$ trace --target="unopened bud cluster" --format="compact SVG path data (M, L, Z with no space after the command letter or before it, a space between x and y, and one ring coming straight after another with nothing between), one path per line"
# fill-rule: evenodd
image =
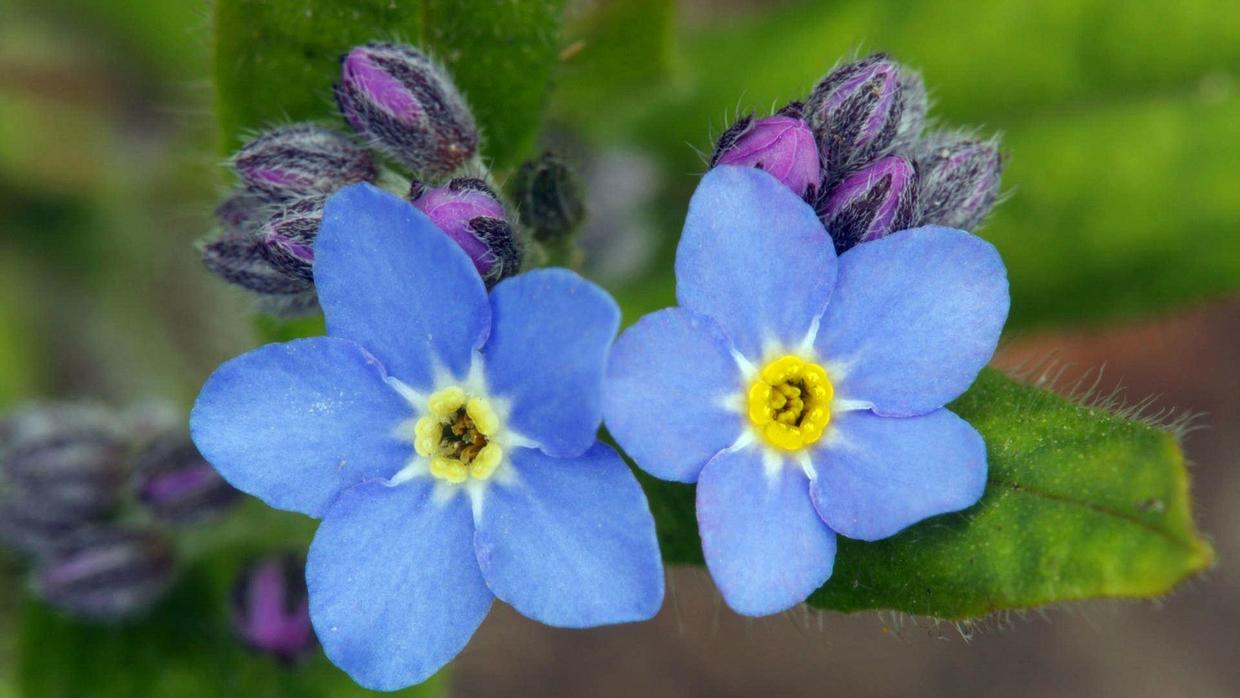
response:
M104 620L120 618L144 611L171 585L175 563L170 533L163 524L203 521L223 512L240 497L200 456L185 433L144 417L137 419L99 407L56 405L26 409L0 420L0 544L26 555L34 565L32 587L48 602L75 615Z
M814 206L839 252L903 229L934 224L969 230L979 226L998 198L1002 161L996 139L981 140L963 133L922 133L927 113L926 89L920 75L880 53L835 68L821 79L803 103L794 102L775 115L765 118L741 117L720 139L709 164L750 166L766 170Z
M218 276L257 295L260 310L277 315L297 315L317 310L313 271L314 246L326 199L342 187L361 182L387 183L401 174L411 177L420 194L409 198L468 253L489 285L518 271L523 260L520 237L497 195L481 178L459 176L465 170L482 170L477 160L480 137L473 115L445 69L412 46L392 43L371 43L354 48L343 56L335 96L339 111L353 135L312 124L296 124L267 131L242 147L230 161L239 184L216 211L220 233L203 245L203 264ZM469 179L484 184L464 189L457 183ZM384 173L385 161L404 173Z

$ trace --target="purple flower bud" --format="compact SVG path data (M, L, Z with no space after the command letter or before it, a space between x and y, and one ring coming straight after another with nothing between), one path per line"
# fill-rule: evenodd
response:
M900 156L887 156L847 176L830 191L820 204L819 213L840 254L857 244L881 238L891 232L905 229L911 224L916 208L918 174L912 163Z
M215 210L215 217L230 234L239 235L253 233L270 215L270 203L266 198L250 189L243 187L235 189Z
M489 287L501 280L518 272L522 262L522 252L513 230L507 221L504 209L494 192L482 180L471 178L459 178L451 181L448 185L424 190L419 183L415 183L410 193L414 205L425 214L466 252Z
M996 202L999 192L1002 161L997 139L984 141L957 134L936 134L924 140L917 159L920 175L918 225L935 224L971 231L979 225Z
M554 153L547 152L524 163L513 178L509 190L516 201L519 218L539 242L548 245L557 245L568 239L584 218L585 212L583 191L576 175L564 160Z
M752 167L764 170L779 180L800 196L811 201L821 180L820 159L814 135L807 124L799 118L781 114L755 120L748 116L741 118L721 136L709 165L734 165Z
M474 155L478 144L478 134L472 114L445 71L412 46L388 43L371 43L352 49L342 60L342 77L334 91L340 111L351 126L396 160L408 166L417 174L433 178L448 176Z
M0 496L0 542L28 555L43 558L53 555L76 533L89 527L91 523L72 512L64 512L44 506L41 501L18 488L9 486Z
M910 142L921 131L926 111L926 92L920 77L880 53L834 69L817 84L804 107L805 117L816 136L819 148L827 167L828 183L837 181L849 172L889 152L894 146Z
M246 567L234 586L232 609L233 627L239 638L249 647L289 664L301 659L318 644L309 616L304 564L297 556L287 555L257 560Z
M271 254L256 236L243 236L229 235L203 245L202 261L208 269L228 282L259 294L261 302L269 300L293 307L304 307L312 311L316 305L313 284L304 277L273 266L266 257Z
M36 503L39 507L63 520L91 521L104 517L116 508L129 473L126 460L129 445L117 435L95 428L63 425L59 432L24 441L9 448L0 464L0 473L6 481L23 492L24 498Z
M134 615L149 608L168 588L173 578L174 559L170 544L161 536L151 531L108 526L81 531L70 539L56 555L44 561L36 574L35 587L39 594L51 604L75 615L98 620L114 620Z
M208 462L204 460L188 436L178 431L162 435L151 442L137 456L135 466L135 491L138 501L159 519L175 523L200 521L220 514L240 499L240 493L229 485Z
M274 268L293 278L299 278L308 282L313 280L312 268L314 260L313 244L323 217L323 199L306 199L294 203L273 217L262 226L258 234L260 255Z
M373 181L377 175L376 165L368 152L354 144L345 135L311 124L297 124L268 131L243 147L233 158L233 167L252 192L274 202L283 202L307 196L325 196L348 184L364 181Z

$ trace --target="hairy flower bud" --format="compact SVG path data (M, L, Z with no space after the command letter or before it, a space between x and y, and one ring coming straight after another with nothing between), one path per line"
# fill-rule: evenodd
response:
M972 231L981 223L998 198L1002 163L997 138L985 141L962 135L938 134L926 138L917 157L920 178L918 210L916 221L917 225L934 224Z
M377 175L377 168L370 154L350 141L345 135L311 124L297 124L268 131L243 147L233 158L233 168L252 192L274 202L284 202L307 196L325 196L346 185L364 181L373 181Z
M710 162L711 167L718 165L733 165L753 167L766 171L787 186L798 195L811 201L814 197L821 177L819 152L813 133L805 122L790 114L799 111L800 105L792 105L795 111L758 119L746 115L725 131L719 140Z
M473 178L457 178L446 186L424 189L416 182L409 193L414 205L425 214L466 252L489 287L501 280L518 272L522 262L522 252L514 231L508 221L503 207L493 191L481 180Z
M478 143L478 134L472 114L445 71L412 46L388 43L371 43L353 49L343 57L341 80L334 90L341 113L354 129L396 160L410 167L416 174L432 178L448 176L475 155Z
M302 279L308 282L313 280L312 268L314 260L313 244L323 217L323 201L319 199L306 199L294 203L274 216L261 227L258 234L260 255L274 268L294 278Z
M880 53L834 69L819 82L804 106L805 117L816 137L820 152L827 167L828 182L836 182L849 172L887 153L896 145L908 143L920 133L926 113L926 92L920 77Z
M234 630L243 643L255 650L289 663L299 660L316 647L317 643L309 615L304 563L296 555L262 558L249 564L234 584L232 602L232 618Z
M45 560L36 574L35 587L39 594L50 603L73 614L93 619L110 620L131 616L146 609L158 599L170 585L173 575L174 561L171 546L163 537L153 532L139 529L105 526L82 531L71 538L55 556Z
M292 295L311 289L313 284L299 277L292 277L276 269L264 258L259 240L246 237L224 237L206 244L203 250L203 262L208 269L230 283L240 286L256 293L267 295Z
M229 195L215 210L215 216L225 230L232 234L238 235L252 233L270 216L270 202L263 196L247 187L240 187L233 190Z
M819 214L833 240L838 254L860 243L880 238L891 232L907 228L912 222L916 207L918 174L912 163L900 156L887 156L849 175L835 186L821 202Z
M38 507L62 520L86 522L104 517L117 507L128 473L126 458L128 446L119 436L96 428L65 425L56 433L26 440L7 449L0 464L0 476L11 486L23 492L24 498L37 503Z
M199 521L218 515L239 500L241 494L229 485L201 455L187 435L177 431L162 435L151 442L138 454L135 464L135 493L139 502L159 519L176 523Z
M585 216L584 193L576 175L564 160L554 153L547 152L524 163L513 178L510 191L516 202L520 220L532 233L535 239L544 244L555 245L571 236Z

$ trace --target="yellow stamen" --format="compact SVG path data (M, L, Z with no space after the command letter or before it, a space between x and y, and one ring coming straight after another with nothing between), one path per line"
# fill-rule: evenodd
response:
M430 471L433 476L455 484L463 483L471 477L481 480L489 478L503 462L503 448L491 440L500 430L501 424L498 415L487 399L477 396L469 396L460 386L450 386L429 396L427 413L420 418L415 425L414 448L419 455L430 460Z
M794 451L813 444L821 438L830 419L830 403L833 396L833 387L823 367L794 355L787 355L769 362L758 373L747 394L747 415L756 432L770 445L786 451Z

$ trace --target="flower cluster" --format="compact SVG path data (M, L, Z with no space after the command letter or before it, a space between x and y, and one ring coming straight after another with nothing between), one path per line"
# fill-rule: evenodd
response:
M823 77L803 104L795 101L775 115L759 119L747 116L740 119L719 139L709 165L739 165L765 170L813 206L840 254L859 243L876 240L895 231L927 225L939 225L971 231L979 225L997 200L1002 162L996 139L980 139L964 132L941 131L922 135L927 109L926 91L921 76L880 53L836 68Z
M469 255L488 287L521 271L527 245L556 243L568 238L583 214L570 172L562 161L545 156L531 161L521 169L514 187L521 206L513 220L477 155L480 138L472 113L445 70L416 49L402 44L372 43L354 48L341 59L341 74L334 91L340 115L354 133L350 135L312 123L291 124L263 132L240 149L230 161L238 184L216 211L220 231L201 248L204 266L226 281L255 293L261 311L280 316L300 315L319 310L314 284L315 240L322 221L324 201L332 194L350 184L413 181L401 190ZM528 228L533 240L526 242L517 221Z
M162 595L172 581L175 558L166 525L201 522L225 511L239 496L198 453L180 427L169 427L164 417L130 419L102 408L80 405L34 407L8 416L0 432L0 541L29 556L35 564L33 587L51 604L77 615L101 620L121 618L141 612Z
M562 244L582 216L576 183L558 159L543 156L521 168L510 191L521 204L515 223L486 177L458 176L478 145L472 118L446 76L412 48L377 43L346 56L337 99L348 122L373 145L416 175L403 198L376 187L363 159L340 147L329 155L338 178L324 185L309 156L238 157L246 197L287 202L250 237L269 270L305 285L325 314L327 336L264 346L224 364L205 382L189 420L194 444L231 484L275 506L322 519L305 563L305 606L327 656L365 687L391 690L427 679L463 649L496 598L550 626L583 627L648 619L658 610L665 590L653 519L638 481L614 450L596 439L602 421L639 466L656 477L695 484L704 559L730 607L744 614L772 614L802 601L831 577L838 535L864 540L883 539L927 517L968 507L980 498L986 481L986 448L978 432L944 406L967 388L993 352L1008 311L1007 273L994 247L959 227L976 224L994 202L1000 165L994 143L941 134L921 135L927 102L919 76L880 55L836 68L806 98L765 119L743 118L724 133L689 208L675 263L678 306L646 316L613 343L620 312L606 292L564 269L517 272L524 262L516 222L549 248ZM245 577L237 626L251 644L295 656L309 640L297 614L303 591L287 580L293 566L269 561ZM286 196L288 182L316 193Z

